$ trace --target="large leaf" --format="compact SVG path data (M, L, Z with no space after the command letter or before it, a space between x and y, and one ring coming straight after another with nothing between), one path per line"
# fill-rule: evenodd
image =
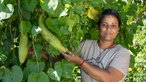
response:
M7 58L7 56L3 54L0 53L0 62L4 62Z
M28 77L28 81L26 82L49 82L49 78L48 78L47 74L41 71L42 72L35 73L31 73Z
M66 25L67 26L62 26L60 27L60 31L63 35L67 35L70 34L69 29L68 31L68 26Z
M32 30L31 28L31 33L34 35L36 35L40 33L41 32L41 28L36 26L33 26Z
M35 7L37 4L37 0L21 0L21 5L23 9L28 11L33 12L35 8Z
M34 73L39 72L44 70L45 66L44 62L41 61L37 63L36 61L32 60L28 60L26 66L23 71L24 75L24 80L26 80L31 73Z
M2 1L1 0L0 7L0 20L7 19L11 17L14 11L13 5L11 4L7 4L5 7L5 3L4 5Z
M60 17L68 15L68 12L67 14L68 10L66 7L60 14L59 17Z
M72 8L72 12L73 11L78 14L84 14L85 11L83 11L83 7L81 6L75 6Z
M75 25L75 21L69 18L68 19L67 17L66 22L69 26L69 29L68 27L69 32L72 32L73 26Z
M73 74L72 76L73 72L73 69L75 65L75 64L67 62L66 60L62 60L61 64L62 63L63 74L62 77L67 78L73 78Z
M23 73L21 68L19 66L15 65L12 67L12 82L22 82L23 77Z
M71 4L71 0L63 0L63 2L62 0L63 4Z
M98 19L98 11L92 7L90 6L87 12L87 16L91 19L96 20Z
M48 54L51 54L52 57L56 57L56 56L60 55L59 51L55 49L55 48L50 45L47 47L45 48L47 49L45 49Z
M8 68L4 69L3 76L3 82L22 82L23 77L23 73L21 68L19 66L15 65L12 67L12 70L6 69Z
M98 40L97 39L99 35L99 34L96 28L92 28L91 30L90 28L91 38L92 39Z
M71 0L73 4L74 3L82 2L84 0Z
M59 81L61 80L62 70L61 64L62 63L59 62L55 63L55 65L54 70L53 68L49 68L47 74L48 72L49 77L54 80Z
M48 13L53 13L56 9L58 5L58 0L40 0L40 4L43 10L47 12Z
M4 81L2 82L12 82L11 75L11 74L10 70L6 68L4 71L4 75L2 80Z
M27 66L26 67L28 71L32 72L36 72L44 70L45 65L43 61L41 61L37 63L36 61L32 60L28 60L27 62Z
M70 15L69 17L66 17L65 21L66 19L66 24L69 26L68 31L71 32L72 32L73 27L78 23L79 23L79 16L76 14L72 14L74 15Z
M46 21L46 24L49 29L50 30L54 33L58 35L60 35L60 28L62 25L62 23L57 19L53 19L49 17L48 17Z
M20 21L20 23L19 28L21 33L26 34L29 32L30 32L31 28L31 22L29 21Z
M31 20L31 12L25 11L27 10L22 9L22 13L23 11L22 16L24 20Z
M1 66L0 68L0 79L4 78L3 77L3 71L5 70L1 69Z

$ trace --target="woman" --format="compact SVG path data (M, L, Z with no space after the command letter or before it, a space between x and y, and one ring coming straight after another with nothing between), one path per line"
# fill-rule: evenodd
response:
M81 53L81 57L80 57L76 54L68 50L68 53L65 53L61 52L64 57L70 62L73 62L81 66L81 72L82 82L124 82L124 79L127 73L128 73L128 69L130 60L130 54L129 50L125 48L118 44L115 44L114 41L119 32L121 21L120 17L117 11L116 11L112 9L107 9L103 11L99 17L99 22L98 22L100 37L98 41L96 40L86 40L81 43L80 47ZM69 54L71 55L68 55Z

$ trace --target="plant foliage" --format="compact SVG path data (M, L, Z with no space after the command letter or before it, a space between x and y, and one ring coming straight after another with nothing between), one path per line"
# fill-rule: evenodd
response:
M80 74L79 67L75 65L64 60L58 51L42 38L41 30L38 24L38 20L40 15L44 13L46 17L44 23L49 31L53 33L61 42L63 46L77 53L76 49L81 41L88 39L98 39L98 28L97 24L99 12L100 14L103 9L112 8L116 10L120 13L122 19L122 24L120 28L120 32L118 36L115 41L117 43L122 45L130 50L131 50L131 61L129 71L130 71L128 77L126 78L126 82L138 82L146 80L146 47L145 45L146 43L145 37L146 33L146 23L142 21L146 20L146 4L145 0L0 0L0 81L5 82L65 82L80 82ZM24 63L20 65L18 51L20 40L20 36L22 33L28 35L28 52L27 57Z

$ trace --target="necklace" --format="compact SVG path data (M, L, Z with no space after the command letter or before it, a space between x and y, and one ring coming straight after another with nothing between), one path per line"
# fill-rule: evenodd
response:
M109 47L105 48L100 48L100 44L98 40L97 43L98 41L99 52L99 56L101 56L101 55L105 50L109 49L109 50L114 47L115 47L116 44L113 42Z
M102 52L103 54L104 49L101 49L99 46L99 56L101 56Z
M100 48L99 47L100 53L101 53L105 50Z

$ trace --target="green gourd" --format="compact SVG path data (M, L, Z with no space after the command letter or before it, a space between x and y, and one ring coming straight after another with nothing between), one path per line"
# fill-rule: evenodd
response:
M41 14L38 21L39 25L39 26L41 29L41 33L44 39L53 47L59 51L66 52L66 48L62 45L59 39L48 30L44 23L44 14Z
M20 36L19 49L18 48L19 58L20 64L23 64L25 61L27 57L28 51L28 38L27 34L22 34L21 32Z

